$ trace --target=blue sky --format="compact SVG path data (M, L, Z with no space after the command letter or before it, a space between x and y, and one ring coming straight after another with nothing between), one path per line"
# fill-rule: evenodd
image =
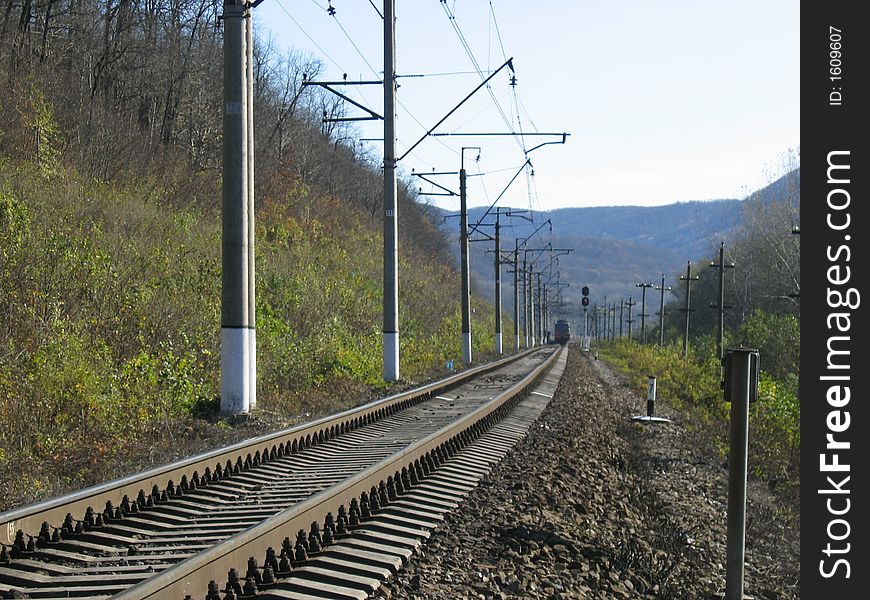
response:
M518 85L511 88L506 70L491 80L491 95L482 89L435 132L570 132L566 145L548 145L529 154L534 171L521 174L498 204L546 210L568 206L659 205L679 201L742 197L778 176L800 145L799 1L795 0L731 1L594 1L532 2L517 0L396 0L397 74L428 76L399 78L398 151L400 155L482 81L477 68L487 74L512 56ZM266 0L254 11L260 38L270 36L278 50L294 48L323 61L323 79L369 80L380 76L383 66L381 0L332 0L335 16L328 15L329 0ZM481 146L479 162L476 149L465 154L469 174L486 173L468 180L470 205L487 205L498 196L524 161L522 146L512 137L453 137L427 138L400 163L402 173L458 170L461 146ZM381 113L382 101L379 87L346 87L351 96ZM357 124L360 138L382 137L381 122ZM454 210L458 201L434 197L433 203ZM525 138L526 149L555 138ZM455 178L439 178L446 187L458 189ZM382 151L379 142L366 142L376 153Z

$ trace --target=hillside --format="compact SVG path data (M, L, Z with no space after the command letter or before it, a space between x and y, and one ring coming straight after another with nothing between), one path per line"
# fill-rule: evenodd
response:
M0 480L5 484L0 503L21 502L96 482L106 465L160 455L155 447L185 447L178 440L217 416L220 364L221 209L221 34L215 5L148 6L133 0L116 17L114 7L84 0L75 11L50 12L35 23L10 3L0 41L0 211ZM301 80L321 69L316 60L258 44L255 104L256 241L258 413L292 420L335 410L387 390L382 375L383 180L379 160L354 143L346 126L321 123L325 105L337 117L343 110ZM458 287L447 244L406 184L400 182L398 196L400 226L399 293L402 386L444 371L445 362L460 355ZM476 357L490 351L493 337L476 336ZM492 308L476 301L479 318L492 320Z

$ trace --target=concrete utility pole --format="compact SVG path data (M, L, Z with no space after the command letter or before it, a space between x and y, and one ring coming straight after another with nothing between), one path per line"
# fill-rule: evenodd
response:
M396 91L395 68L395 0L383 0L384 22L384 244L383 347L384 363L383 374L385 382L399 379L398 276L398 239L396 155L395 119L396 115L395 100Z
M535 347L535 320L533 287L534 271L534 265L529 265L526 271L527 275L527 285L528 289L527 294L527 309L528 313L527 328L527 347Z
M724 240L720 245L718 264L712 261L709 266L715 268L719 268L719 286L718 290L719 296L718 304L711 304L711 307L718 307L717 344L717 352L720 360L724 358L724 313L727 307L724 302L724 276L726 268L736 268L733 262L726 265L724 261Z
M546 337L547 323L547 313L545 297L545 289L542 284L541 277L544 273L540 270L537 274L536 283L536 290L539 316L538 341L540 345L544 345Z
M460 180L460 212L461 290L462 334L462 348L463 362L468 366L472 361L472 339L470 319L470 292L469 241L467 215L467 198L466 171L464 167L464 152L469 149L480 149L464 147L461 150L461 166L459 174Z
M523 335L525 348L530 348L529 331L529 316L527 279L528 275L528 262L527 253L524 252L523 266L521 271L520 282L522 293Z
M495 350L497 355L503 354L502 325L502 307L501 294L502 290L501 277L501 257L500 234L500 211L496 211L496 218L494 235L495 251L495 315Z
M224 0L223 93L223 123L222 244L221 341L221 411L226 414L247 413L251 407L251 394L255 387L253 364L252 332L254 325L251 321L253 310L249 305L252 300L253 292L250 278L253 262L253 252L251 235L253 215L249 210L249 146L247 84L245 64L247 58L245 29L246 9L244 4L237 0Z
M689 319L690 311L692 311L690 302L691 282L694 281L699 280L699 276L691 277L691 264L689 260L687 263L687 268L686 275L680 277L680 280L686 281L686 291L685 308L681 310L685 311L685 325L683 343L683 348L684 360L688 355Z
M541 310L541 272L537 271L532 282L532 310L534 311L535 317L532 323L532 337L535 345L538 346L541 344L541 317L543 314Z
M660 309L659 313L660 319L660 327L659 346L663 348L664 332L664 327L663 329L665 315L664 306L664 292L673 289L670 287L665 287L665 276L666 275L662 274L662 282L660 287L654 288L661 291Z
M645 317L647 316L645 306L645 297L647 288L651 288L654 287L654 284L650 282L643 282L636 284L636 287L642 288L641 316L641 343L645 343Z
M632 325L634 321L632 317L632 308L637 304L632 301L632 297L630 296L627 302L628 310L628 318L626 322L628 323L628 338L630 342L632 338Z
M250 345L251 346L249 363L250 375L249 407L254 408L257 402L256 321L255 264L255 206L254 185L255 181L254 172L254 83L253 60L253 37L252 14L250 8L245 18L246 62L247 137L247 182L248 238L249 243L248 262L248 314Z
M519 239L515 237L515 248L513 256L514 272L514 314L513 312L514 325L515 350L519 351L520 347L519 320L519 270L520 268L518 259L519 255Z

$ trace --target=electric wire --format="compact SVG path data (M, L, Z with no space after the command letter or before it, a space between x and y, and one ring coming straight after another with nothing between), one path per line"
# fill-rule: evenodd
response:
M495 28L497 37L500 47L502 54L503 60L506 60L507 58L502 38L495 13L493 5L491 0L489 2L490 13L492 18L492 22Z
M290 13L279 0L275 0L278 6L315 47L334 65L343 72L346 71L314 40L294 17Z
M353 38L342 24L337 15L337 11L333 11L328 13L330 14L348 41L375 77L381 78L383 74L378 72L372 64L368 60L355 42ZM405 112L413 120L425 131L425 127L401 101L397 96L395 101ZM437 141L453 154L459 154L455 150L441 140ZM372 104L361 91L359 93L367 104ZM401 141L397 136L397 141L401 143ZM419 161L425 164L424 160Z
M396 77L430 77L475 74L485 79L492 70L482 70L460 26L456 21L455 6L451 9L442 1L449 20L466 53L469 57L475 69L474 71L455 71L439 73L411 74ZM366 58L350 34L338 18L332 5L324 6L316 0L311 0L311 2L332 16L342 33L373 74L377 77L381 76ZM320 51L325 58L343 72L347 71L317 43L279 0L277 0L278 6L315 47ZM490 85L486 85L487 91L509 131L512 131L511 120L505 114L500 102L496 97ZM506 56L503 40L491 0L489 7L502 55ZM517 107L517 120L521 131L520 108L528 117L528 111L520 102L514 85L512 96ZM426 129L420 120L397 97L396 102L410 118L422 129ZM527 176L527 187L529 191L529 206L532 207L534 194L532 180ZM436 138L441 145L455 156L460 153L441 140ZM526 149L522 136L513 136L519 147L525 153ZM373 2L368 0L382 20L384 16ZM416 152L412 152L416 159L426 164ZM358 92L366 103L371 104L362 92ZM493 173L511 170L507 168L488 172ZM482 183L485 195L488 200L488 192ZM483 111L470 119L477 118ZM482 172L478 169L480 175L487 174Z
M452 132L455 133L462 129L468 124L475 120L487 112L492 108L487 106L478 112L471 116L467 119L453 128Z
M529 112L524 105L518 95L516 98L517 102L521 108L526 117L531 124L535 132L538 132L539 130L537 126L534 122Z
M455 12L451 10L443 0L441 4L447 16L449 21L471 61L473 65L478 72L482 80L486 79L480 66L467 40L455 18ZM512 131L512 126L510 120L505 114L503 109L497 101L490 85L487 83L486 88L497 110L505 123L509 131ZM514 138L519 147L525 154L525 145L521 138L514 137Z
M356 52L363 60L375 77L380 77L383 75L377 71L366 58L338 18L335 11L331 15ZM413 120L425 131L426 128L401 101L397 96L396 102L405 112ZM437 140L441 145L454 154L459 154L455 150L441 140ZM401 141L397 136L397 141Z

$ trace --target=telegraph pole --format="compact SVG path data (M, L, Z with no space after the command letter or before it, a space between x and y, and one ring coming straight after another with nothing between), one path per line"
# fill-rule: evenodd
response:
M673 289L670 287L665 287L665 276L666 275L662 274L662 282L660 287L654 288L661 291L660 309L659 313L660 319L660 333L659 346L663 348L664 332L664 320L665 316L664 305L664 292Z
M249 211L248 155L249 147L247 86L245 64L246 59L245 38L245 5L237 0L224 0L223 93L223 123L222 242L221 341L221 412L228 414L248 413L251 406L252 377L251 316L252 312L249 306L251 292L249 275L252 262L249 220L254 217Z
M614 300L611 311L612 312L611 321L611 338L610 336L611 341L615 340L616 336L616 319L617 321L616 312L616 305Z
M736 264L732 263L726 265L724 261L724 241L720 243L719 258L719 263L711 262L709 266L715 268L719 268L719 298L718 305L711 305L718 308L717 345L717 350L720 360L724 358L724 314L726 307L724 301L724 274L726 268L734 268Z
M687 268L686 275L680 277L680 280L686 281L686 291L685 308L681 310L685 311L685 325L683 343L683 347L684 359L688 357L689 318L691 310L690 300L691 282L699 280L699 276L691 277L691 264L689 260L687 263Z
M396 115L395 102L396 89L395 70L395 0L383 0L384 22L384 238L383 351L384 361L383 374L385 381L394 381L399 379L398 278L398 237L396 159L395 119Z
M625 300L621 298L620 302L619 321L619 338L623 337L623 324Z
M636 287L642 288L641 319L641 343L645 343L645 317L647 316L645 306L645 297L647 288L651 288L654 287L654 284L650 282L643 282L636 284Z
M636 303L632 301L632 297L630 296L627 302L628 310L628 317L627 321L628 325L628 338L630 342L632 338L632 325L634 321L632 317L632 307L636 305Z

